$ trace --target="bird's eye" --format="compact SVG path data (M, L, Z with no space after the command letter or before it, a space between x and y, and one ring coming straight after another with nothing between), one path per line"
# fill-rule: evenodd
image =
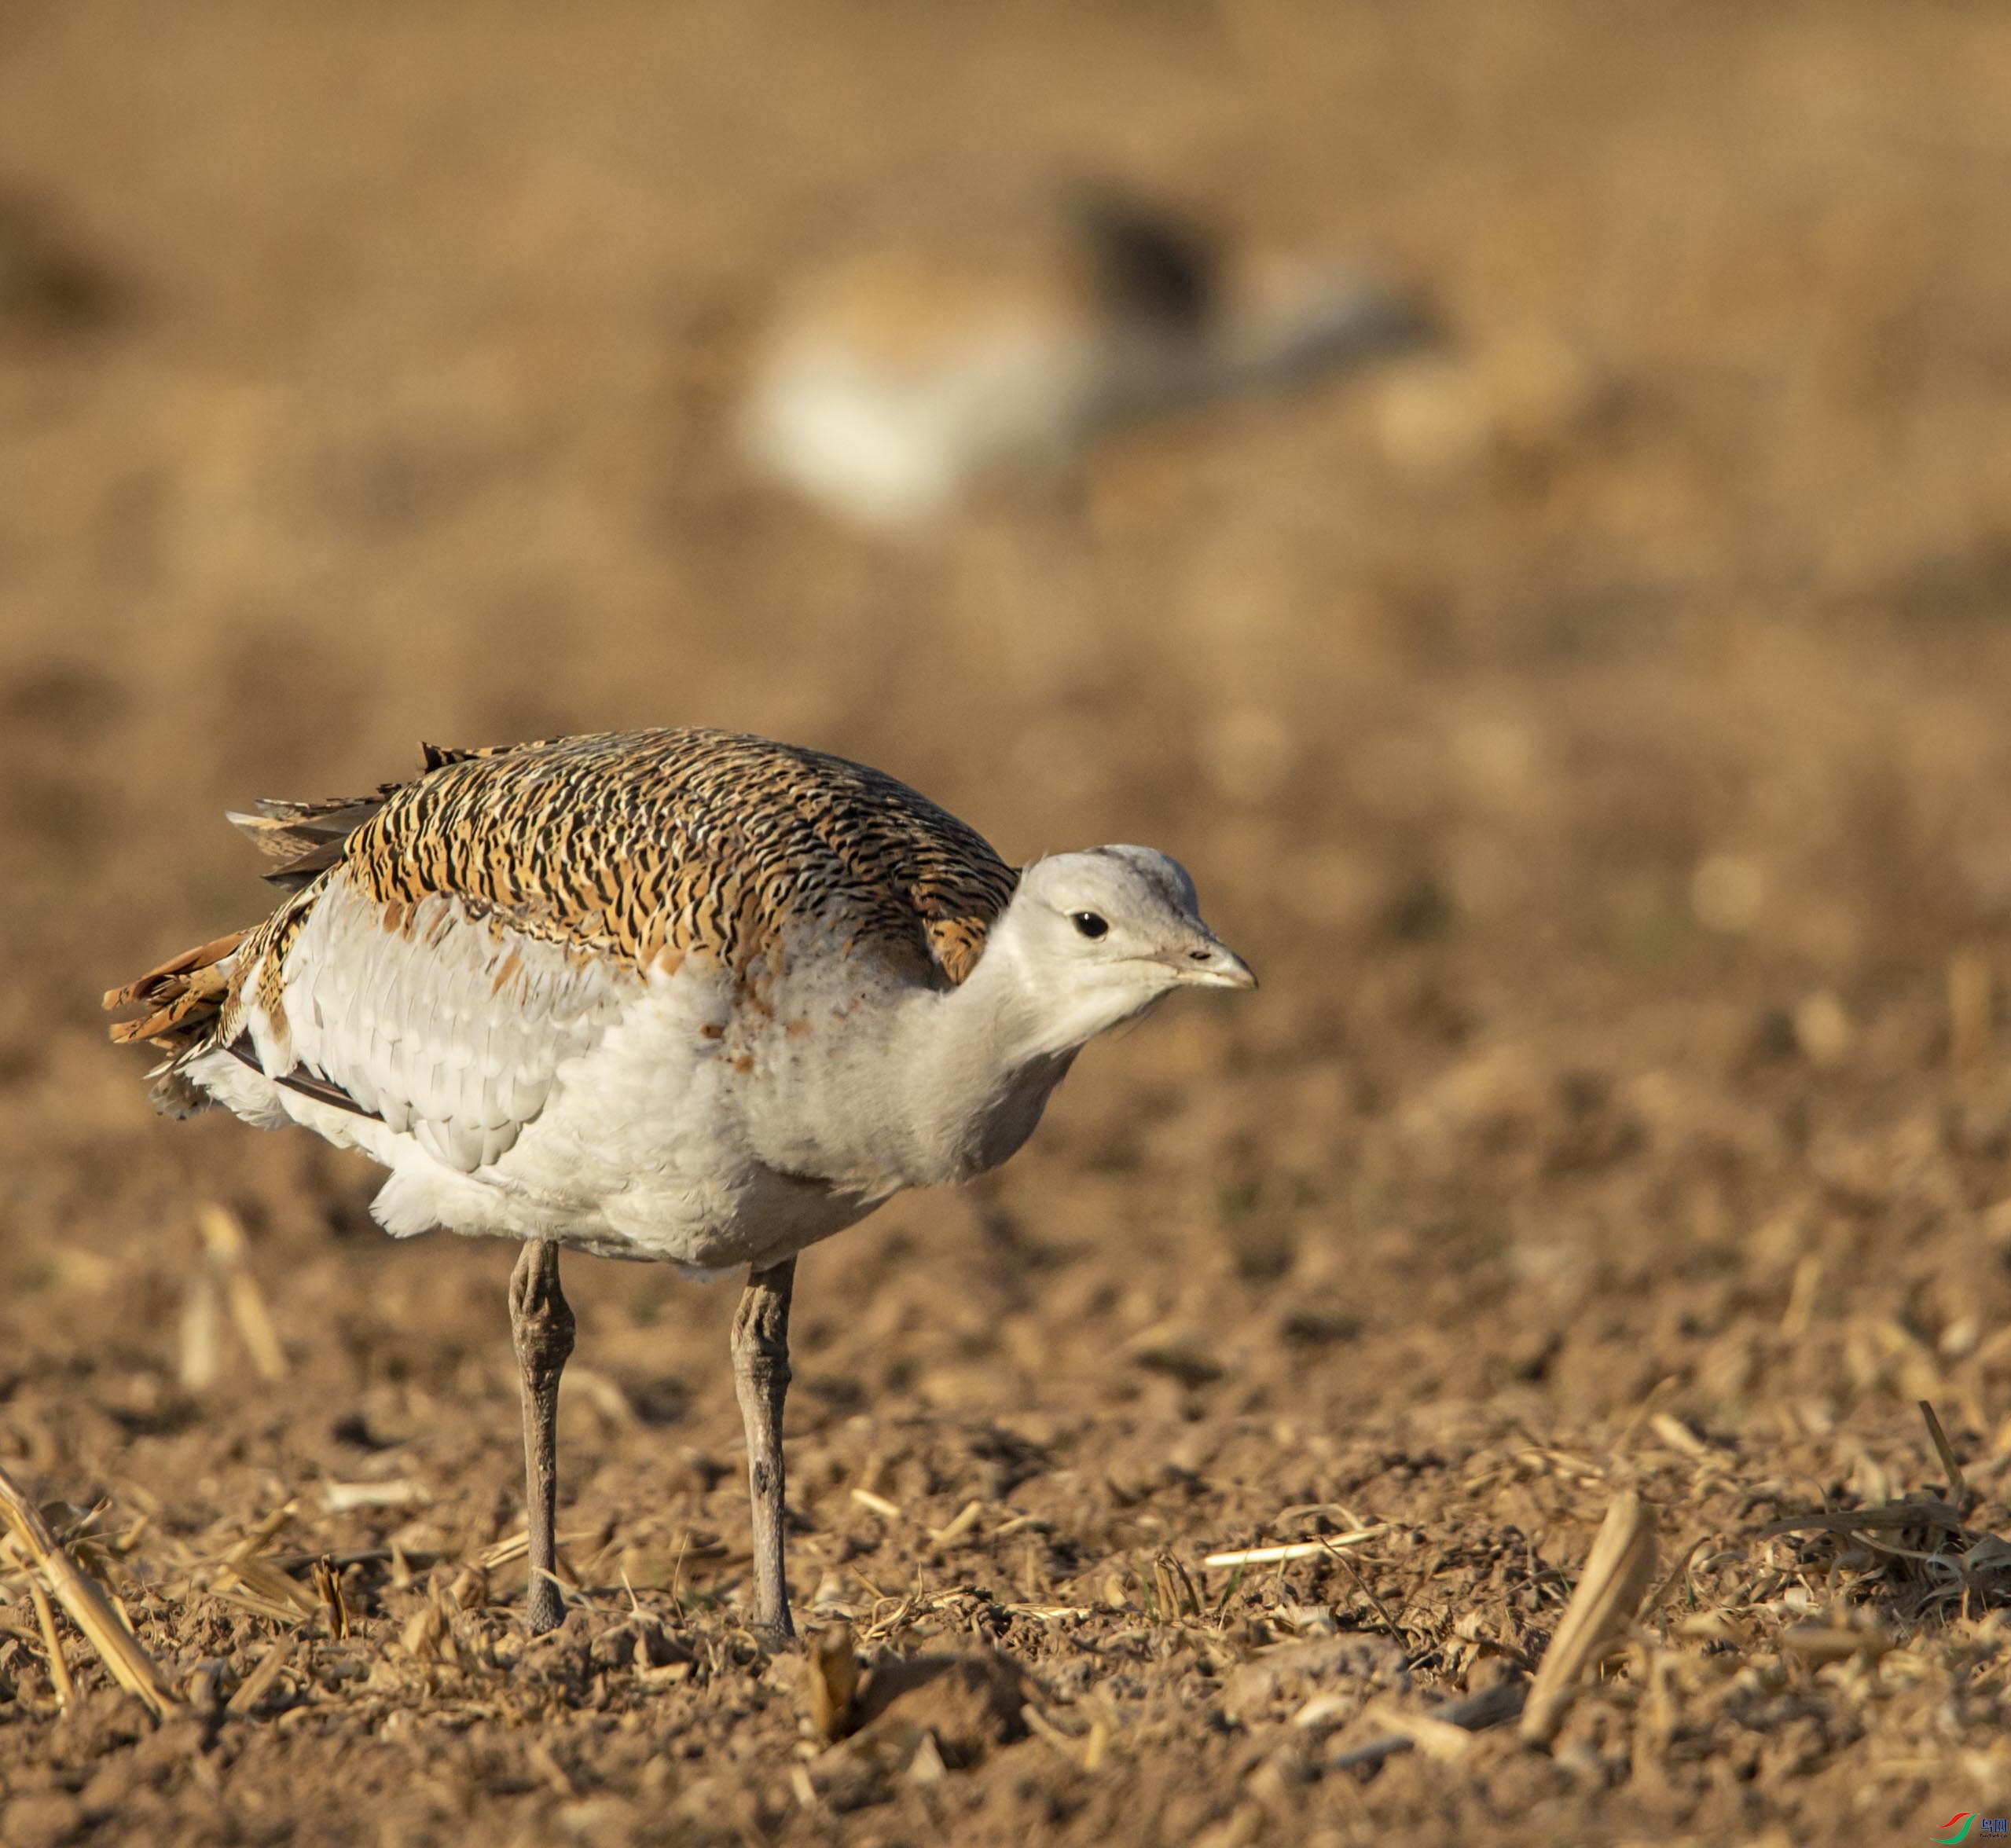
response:
M1071 920L1080 933L1086 938L1095 940L1104 937L1109 928L1107 921L1098 914L1085 911L1072 914Z

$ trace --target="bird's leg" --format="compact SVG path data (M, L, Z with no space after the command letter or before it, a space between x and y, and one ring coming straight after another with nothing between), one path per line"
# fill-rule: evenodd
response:
M784 1481L782 1430L784 1402L791 1376L787 1350L788 1322L795 1266L794 1256L765 1268L751 1270L734 1320L732 1344L736 1388L745 1428L751 1494L756 1632L776 1644L794 1638L789 1608L783 1553Z
M525 1614L526 1627L533 1636L552 1630L563 1621L563 1604L556 1578L556 1418L560 1374L574 1346L575 1321L560 1286L559 1247L554 1241L527 1240L512 1275L509 1298L513 1341L520 1373L526 1452L529 1573Z

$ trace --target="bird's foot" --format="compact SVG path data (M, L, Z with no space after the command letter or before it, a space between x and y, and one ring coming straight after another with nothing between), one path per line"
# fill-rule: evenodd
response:
M565 1619L565 1608L558 1587L545 1577L534 1578L527 1586L523 1620L527 1634L534 1638L560 1628Z
M750 1619L744 1626L754 1638L765 1653L775 1656L799 1653L802 1645L789 1617L786 1613L778 1622Z

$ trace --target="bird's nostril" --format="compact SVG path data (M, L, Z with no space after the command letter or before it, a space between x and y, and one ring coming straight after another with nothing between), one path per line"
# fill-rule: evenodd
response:
M1191 959L1198 962L1206 962L1212 959L1212 953L1205 950L1197 949L1190 952Z

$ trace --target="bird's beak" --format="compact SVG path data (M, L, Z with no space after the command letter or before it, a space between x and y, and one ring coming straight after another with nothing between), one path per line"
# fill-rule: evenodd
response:
M1178 981L1183 985L1215 987L1250 990L1258 987L1257 978L1247 963L1210 934L1204 944L1169 958Z

